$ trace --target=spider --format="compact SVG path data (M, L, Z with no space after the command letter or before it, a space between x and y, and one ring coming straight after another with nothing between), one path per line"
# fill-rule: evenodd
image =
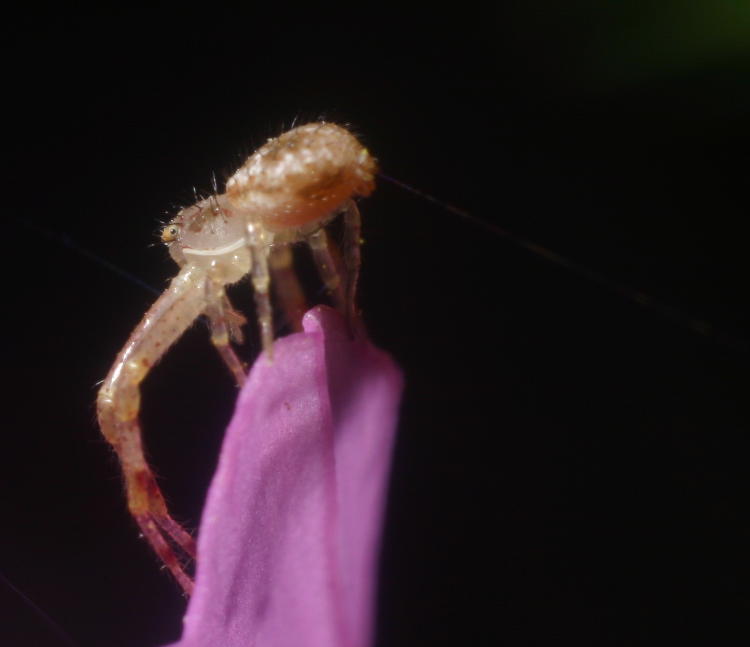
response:
M194 584L174 551L195 558L195 539L170 516L166 503L144 455L139 422L140 384L153 366L198 316L206 315L212 343L240 386L244 383L246 370L230 342L242 343L245 318L232 307L224 288L250 274L263 350L268 361L272 361L273 327L270 294L272 273L277 298L288 312L301 312L301 293L293 273L290 245L302 241L310 247L322 280L351 324L357 316L354 303L359 266L360 216L353 198L372 193L377 162L348 130L332 123L318 122L300 126L269 140L251 156L227 182L225 193L212 195L179 212L162 231L162 238L181 270L141 320L118 355L97 396L97 415L102 434L115 450L122 468L129 511L152 547L188 596ZM343 214L343 282L324 227L339 214Z

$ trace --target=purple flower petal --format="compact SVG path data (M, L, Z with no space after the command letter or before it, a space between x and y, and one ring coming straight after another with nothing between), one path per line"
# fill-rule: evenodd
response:
M276 341L273 364L260 358L251 371L226 434L218 468L209 491L199 534L196 587L185 618L183 639L173 647L364 647L372 642L376 563L385 492L403 378L389 357L364 340L350 340L341 316L327 308L315 308L304 316L304 331Z

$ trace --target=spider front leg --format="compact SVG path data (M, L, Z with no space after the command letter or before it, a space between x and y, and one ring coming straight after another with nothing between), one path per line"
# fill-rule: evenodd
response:
M102 433L115 450L120 461L124 476L129 510L152 547L185 591L190 595L193 584L174 552L173 545L179 547L189 558L195 556L195 540L169 514L162 494L144 455L138 418L140 407L140 384L147 375L150 369L205 308L205 273L188 265L173 280L169 287L148 311L118 356L98 394L97 401L97 414Z
M234 309L225 291L222 290L221 304L229 330L229 336L232 342L243 345L245 338L242 328L247 322L246 317L240 312Z
M206 314L209 320L212 342L232 374L238 386L242 387L245 381L247 370L243 363L236 354L230 343L230 339L241 343L242 335L240 327L245 321L243 316L232 308L229 300L225 293L223 284L208 280L206 284L207 300Z

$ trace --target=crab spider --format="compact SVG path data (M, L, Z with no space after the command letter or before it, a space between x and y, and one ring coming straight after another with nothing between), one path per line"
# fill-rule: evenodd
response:
M273 328L270 294L272 275L280 277L275 286L279 300L288 310L301 310L288 246L299 241L309 245L323 282L351 323L356 316L354 301L359 265L360 216L353 198L367 195L374 189L375 160L350 132L338 125L321 122L300 126L269 140L227 181L225 193L214 195L182 210L164 229L161 236L181 270L145 315L117 357L97 396L97 414L102 433L115 450L123 470L128 508L148 542L188 595L193 584L176 553L195 557L195 539L170 516L157 482L144 456L139 422L140 384L158 360L199 315L208 317L212 342L240 386L245 378L245 368L231 346L231 341L241 343L244 317L232 308L224 288L249 274L252 282L263 349L268 360L272 358ZM343 212L344 228L343 258L345 269L342 282L329 246L325 226L338 214Z

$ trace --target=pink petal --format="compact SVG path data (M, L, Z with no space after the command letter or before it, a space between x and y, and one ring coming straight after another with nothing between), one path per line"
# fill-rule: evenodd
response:
M402 384L401 374L389 357L364 340L351 341L341 317L331 309L318 307L305 314L304 331L276 341L272 365L262 358L256 362L239 397L235 415L228 428L216 474L208 494L199 535L196 587L185 618L183 638L174 647L364 647L372 642L377 553L391 451Z

